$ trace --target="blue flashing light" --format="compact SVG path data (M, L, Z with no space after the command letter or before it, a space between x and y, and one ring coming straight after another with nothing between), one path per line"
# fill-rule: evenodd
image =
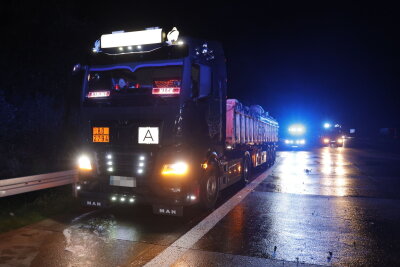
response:
M305 131L305 127L302 125L296 124L298 125L293 125L288 128L290 129L288 129L291 134L296 135L300 135L304 133Z
M331 124L327 123L323 123L325 124L323 125L325 129L327 129L331 127Z

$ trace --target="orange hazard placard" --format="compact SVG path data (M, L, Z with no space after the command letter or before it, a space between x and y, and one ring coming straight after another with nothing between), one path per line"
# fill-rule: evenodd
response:
M93 142L110 142L109 139L109 127L93 127Z

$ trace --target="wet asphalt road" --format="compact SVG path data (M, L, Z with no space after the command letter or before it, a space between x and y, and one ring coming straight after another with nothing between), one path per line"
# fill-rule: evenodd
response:
M339 266L400 266L400 156L380 152L347 148L323 148L306 151L282 151L275 166L266 174L259 170L253 176L264 180L219 221L189 246L176 248L181 254L173 266L298 266L318 265ZM185 217L179 218L152 215L150 207L143 206L132 209L112 209L96 211L79 216L66 214L56 219L51 219L0 235L0 266L141 266L146 264L179 239L186 236L189 231L210 214L197 210L185 211ZM242 188L235 186L224 192L219 202L220 206L226 204Z

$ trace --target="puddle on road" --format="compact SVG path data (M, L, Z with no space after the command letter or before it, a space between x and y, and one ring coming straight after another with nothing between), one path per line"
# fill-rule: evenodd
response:
M86 229L90 231L97 236L101 238L102 238L106 243L111 234L115 229L117 224L113 215L111 215L107 218L92 218L85 224L81 226L81 229Z
M63 234L65 238L66 243L65 250L71 252L73 256L80 257L84 257L88 260L96 260L98 252L96 248L112 241L111 234L115 230L116 224L115 219L113 215L109 215L105 217L97 217L91 218L87 221L82 223L78 223L69 227L63 230Z

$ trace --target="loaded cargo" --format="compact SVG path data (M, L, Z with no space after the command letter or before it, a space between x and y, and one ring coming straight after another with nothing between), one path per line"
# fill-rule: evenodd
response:
M254 144L258 145L270 142L278 142L278 125L276 121L265 112L261 106L255 105L249 108L243 105L237 99L228 99L227 101L226 122L226 144L232 146L241 144L254 145Z

